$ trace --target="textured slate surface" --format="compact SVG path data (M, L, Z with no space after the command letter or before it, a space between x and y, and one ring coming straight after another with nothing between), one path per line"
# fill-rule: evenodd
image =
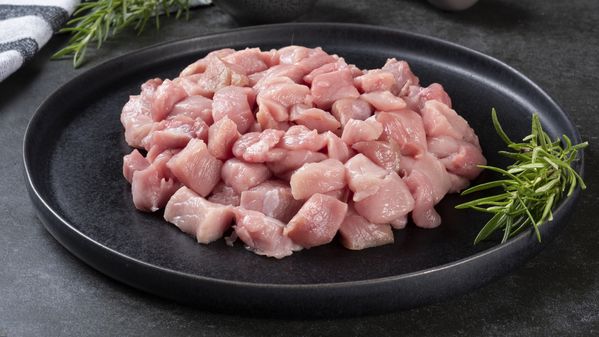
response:
M160 32L151 30L138 37L133 33L127 33L110 42L82 70L72 70L70 60L48 61L49 56L64 43L65 37L57 36L27 65L0 84L0 176L0 336L105 336L109 335L184 336L198 335L215 336L261 335L280 336L340 335L479 336L587 336L599 334L599 250L595 249L599 238L593 208L599 201L597 172L599 164L594 145L587 152L586 179L589 187L569 225L549 247L516 272L479 290L443 303L391 314L338 320L288 321L238 317L214 314L159 299L124 286L96 272L70 254L46 232L35 215L25 189L21 160L21 143L26 124L37 106L52 91L80 72L104 59L132 51L152 44L238 27L236 23L215 7L193 10L190 22L164 21ZM585 139L597 145L599 70L597 59L599 51L599 3L593 0L579 1L515 1L483 0L470 10L460 13L440 13L421 0L351 1L320 0L313 11L298 20L379 24L443 38L486 53L506 62L536 81L570 113Z

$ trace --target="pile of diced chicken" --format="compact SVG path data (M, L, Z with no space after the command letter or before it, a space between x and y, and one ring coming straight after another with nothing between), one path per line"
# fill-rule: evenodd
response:
M230 49L217 50L187 67L173 80L152 79L143 84L139 95L132 96L123 108L121 118L128 144L145 152L145 156L136 149L124 157L123 174L131 184L133 202L139 210L153 212L165 207L164 218L202 243L209 243L231 233L226 239L229 244L238 238L254 253L277 258L288 256L294 251L330 243L338 232L343 246L355 250L392 243L394 239L392 228L405 228L409 214L417 227L430 228L438 226L442 220L433 207L447 194L462 189L481 172L477 165L486 164L477 137L466 121L451 108L451 100L439 83L422 88L406 62L389 59L381 69L361 70L337 55L329 55L320 48L289 46L278 50L262 51L256 48L237 51Z

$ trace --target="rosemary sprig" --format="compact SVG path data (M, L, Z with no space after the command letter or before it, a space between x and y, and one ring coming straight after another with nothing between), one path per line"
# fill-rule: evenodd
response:
M66 46L53 55L53 59L69 56L73 56L73 64L75 68L79 67L85 59L86 52L90 43L95 43L97 50L110 37L127 27L132 27L140 34L153 16L156 29L160 28L159 14L164 13L168 16L174 11L177 19L184 13L187 19L189 15L189 0L99 0L97 1L83 2L78 6L73 15L74 18L67 22L67 26L59 31L72 34Z
M553 220L552 210L564 196L568 197L573 193L577 186L584 190L586 186L578 173L572 168L572 164L577 158L578 151L588 146L588 142L573 145L570 139L565 135L552 141L549 136L543 129L538 115L534 114L532 118L531 134L523 138L522 142L516 143L509 138L500 125L495 109L492 109L492 120L496 131L511 151L499 151L499 153L516 161L505 169L492 166L481 166L482 168L502 174L503 179L480 184L463 191L462 195L499 187L502 191L498 194L481 198L461 204L455 207L462 210L468 208L493 214L491 218L482 228L475 239L474 244L486 239L493 233L499 230L503 231L502 243L527 228L533 227L538 241L542 241L539 228L544 222Z

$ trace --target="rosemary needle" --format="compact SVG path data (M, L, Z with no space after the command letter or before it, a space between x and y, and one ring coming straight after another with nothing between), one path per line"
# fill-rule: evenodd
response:
M493 233L502 230L502 243L527 228L533 227L539 243L541 239L539 227L544 223L553 219L552 210L564 196L568 197L573 193L577 186L584 190L586 186L578 173L572 168L572 164L577 158L578 151L588 146L588 142L573 145L570 139L565 135L552 141L549 136L543 129L538 115L534 114L532 118L531 134L523 138L522 142L516 143L509 138L500 125L495 109L492 109L492 119L495 130L511 151L499 151L500 154L516 161L505 169L492 166L481 166L482 168L502 174L503 179L480 184L463 191L461 195L466 195L476 192L491 189L501 189L500 193L460 204L455 208L462 209L468 208L483 212L491 213L492 217L482 228L475 239L474 244L486 239Z
M143 31L149 21L153 16L156 29L160 27L159 15L162 11L168 16L170 12L176 12L175 17L179 18L184 12L187 18L189 14L189 0L99 0L95 1L82 2L73 13L74 18L67 22L67 26L59 31L72 34L67 45L52 56L53 59L69 56L73 56L73 67L78 68L84 60L89 43L95 43L97 50L110 37L127 27L133 27L139 34Z

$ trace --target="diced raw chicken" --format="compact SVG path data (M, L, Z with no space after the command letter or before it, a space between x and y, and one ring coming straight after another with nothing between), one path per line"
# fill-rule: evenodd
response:
M233 158L226 161L222 167L222 178L225 183L233 188L238 194L260 184L268 179L271 175L271 173L265 165L260 163L247 163L235 158Z
M244 242L248 249L257 254L279 259L290 255L295 251L301 250L301 247L294 243L288 236L283 234L284 224L278 220L264 215L264 214L256 211L248 210L241 208L237 208L235 212L236 219L236 223L233 227L237 236Z
M354 98L344 98L334 102L331 109L332 115L337 119L338 119L342 126L345 126L350 119L359 120L365 120L372 115L373 111L369 103L363 100Z
M339 58L336 62L327 63L311 71L310 73L303 77L303 81L310 85L311 85L315 77L321 74L327 73L343 69L349 69L350 67L343 58Z
M290 150L301 150L318 151L326 145L326 140L323 135L318 134L317 130L312 130L302 125L298 125L294 126L291 126L286 132L282 139L280 146L282 148Z
M349 188L354 192L353 200L356 211L371 222L379 224L389 223L394 220L407 214L414 208L414 201L406 185L396 173L388 171L376 165L365 156L360 153L346 162L345 166L347 170Z
M424 127L427 137L449 136L459 140L463 140L479 147L478 137L476 135L465 119L456 113L457 112L446 105L436 100L430 100L425 102L421 112Z
M426 152L427 148L426 133L420 115L413 111L408 109L392 112L381 112L377 114L376 118L383 126L383 133L380 139L391 143L396 144L402 155L418 156Z
M195 237L197 242L206 244L214 241L222 237L225 231L229 228L234 217L234 212L232 206L218 204L209 201L200 196L190 189L184 186L179 189L171 198L167 204L165 209L164 216L165 220L172 223L182 231Z
M246 48L246 49L234 52L221 58L226 62L240 66L244 71L246 75L248 75L266 70L268 66L265 61L266 61L264 53L258 48Z
M470 143L447 136L433 137L428 139L429 151L437 157L444 165L446 169L450 172L471 180L476 178L482 170L478 165L486 165L486 160L479 148Z
M306 163L310 163L319 162L324 160L328 158L325 154L318 152L306 150L289 150L285 152L285 157L277 161L267 163L268 168L276 175L280 175L286 172L289 172L298 169Z
M395 94L401 96L406 96L408 92L410 86L415 85L419 85L419 79L412 72L407 62L403 61L397 61L395 58L388 59L382 69L382 70L389 71L394 75L396 83L396 87L391 91Z
M167 79L163 81L161 85L157 87L151 106L150 112L153 120L156 122L165 119L169 114L175 105L177 103L188 96L184 89L176 83Z
M262 128L262 129L271 128L277 128L281 122L286 122L289 118L289 110L291 106L305 103L311 89L306 86L295 83L290 79L286 77L278 77L270 80L264 84L264 88L260 91L257 98L259 108L256 117Z
M353 85L353 79L351 70L347 69L343 69L337 71L321 74L315 77L312 83L311 92L314 104L319 108L327 110L331 108L332 104L336 101L343 98L358 98L360 95L357 89Z
M136 148L129 154L124 156L123 161L123 174L127 181L131 183L134 172L143 170L151 164L145 159Z
M394 242L394 236L390 224L373 224L358 214L350 207L339 229L341 241L344 247L353 250L361 250L367 248L390 244Z
M242 88L234 86L228 86L217 91L214 96L213 101L212 115L215 122L217 122L225 116L229 117L237 126L238 131L243 134L251 127L255 120L248 96L252 95L252 90L248 88Z
M405 100L411 110L419 111L423 108L425 102L431 100L436 100L443 103L451 108L452 104L449 95L445 91L442 85L434 83L426 87L414 86L410 86L407 96L406 95Z
M209 201L224 205L239 206L240 202L240 195L231 187L221 182L213 189L212 193L208 199Z
M143 170L134 171L131 180L131 192L133 197L133 201L136 208L142 211L153 212L165 206L170 197L177 191L181 185L178 180L174 178L172 174L166 166L172 155L169 151L166 151L157 156L153 162Z
M158 153L168 149L184 148L192 138L198 138L207 141L208 137L208 126L201 118L195 119L181 115L154 124L152 131L144 139L142 143L147 150L158 151Z
M414 209L414 200L408 188L402 179L394 172L389 172L379 183L378 189L376 193L356 202L355 200L355 208L358 213L373 223L382 224L389 223L397 219L406 215Z
M395 76L390 72L385 70L377 69L375 70L368 70L365 74L355 78L354 81L355 86L363 93L367 93L377 91L388 91L392 90L396 85Z
M380 141L361 141L363 142L358 142L352 145L353 149L369 158L373 162L379 166L387 170L397 172L400 168L400 154L396 148L388 142Z
M435 204L439 202L451 187L451 182L447 172L443 164L435 157L431 153L427 153L417 158L414 158L405 156L401 158L400 167L404 177L411 175L413 171L418 171L422 173L430 180L433 192L434 202Z
M196 83L200 89L195 89L195 91L200 92L203 96L210 97L218 90L228 86L234 86L243 87L249 85L249 80L245 73L244 69L237 65L226 62L217 57L207 58L207 63L205 71L197 76Z
M359 201L377 193L380 187L380 181L387 175L388 171L377 165L365 156L362 154L357 154L345 163L347 174L348 187L354 192L353 199L355 201Z
M435 203L436 205L432 183L428 177L419 171L415 170L408 177L404 178L405 183L407 184L415 200L414 208L412 212L412 218L414 222L418 227L427 228L435 228L441 224L441 218L434 208Z
M380 137L383 132L383 125L379 122L373 117L371 117L364 121L351 119L350 119L345 126L341 138L347 145L352 145L358 142L376 140Z
M331 242L338 230L345 217L347 210L347 204L340 201L333 197L317 193L310 197L293 218L289 222L288 226L285 227L284 232L294 242L305 248L309 248Z
M344 163L351 157L356 153L340 138L331 131L327 131L324 135L327 141L327 155L329 158L338 160L343 163Z
M175 104L168 117L169 118L182 115L195 119L199 118L203 120L207 125L212 125L213 121L212 114L212 100L208 98L197 95L193 95L195 96L190 96L182 100Z
M317 163L311 163L305 164L294 173L291 177L290 184L293 197L298 200L306 199L316 193L324 193L344 188L346 184L346 177L345 168L339 160L333 159L327 159Z
M288 78L292 80L293 82L301 84L302 78L305 74L305 70L299 66L295 65L287 64L280 64L272 67L262 72L253 74L249 76L250 81L255 90L259 92L263 89L267 87L272 79L280 77Z
M204 141L197 139L192 139L183 150L172 157L167 164L167 166L178 180L198 194L204 197L209 195L220 180L221 172L222 162L211 155Z
M125 139L128 145L139 148L143 147L142 141L152 129L153 123L150 110L156 89L163 81L157 78L156 78L146 81L141 87L141 91L140 95L131 96L128 102L123 107L120 119L122 124L125 129Z
M173 82L181 87L186 92L187 96L201 96L209 99L213 96L214 92L213 90L205 87L204 82L204 78L203 74L194 74L192 75L180 77L173 79Z
M279 49L278 53L279 55L279 60L281 64L294 64L299 66L304 69L306 74L319 67L327 63L335 62L337 59L325 52L319 47L312 49L300 46L289 46Z
M291 109L290 120L300 125L303 125L312 130L316 130L320 133L327 131L332 131L340 128L341 124L328 112L318 108L304 108L299 105L296 105Z
M369 92L361 95L360 98L368 103L373 106L375 110L380 111L393 111L402 109L406 107L405 101L401 98L394 95L389 91L375 91L373 92Z
M208 142L207 146L211 155L220 160L227 160L233 156L232 150L234 143L238 140L241 135L238 131L237 126L232 120L226 116L210 126L208 134Z
M254 132L246 133L237 140L233 146L233 154L238 158L242 159L247 162L260 163L280 160L285 156L286 151L282 149L275 149L276 146L285 132L281 130L271 129L267 129L261 132Z
M182 77L205 72L209 62L213 58L219 58L224 57L235 52L235 50L228 48L218 50L208 53L205 57L200 59L189 65L184 69L182 71L179 76Z
M458 193L465 189L470 185L470 181L467 179L461 176L448 172L448 175L450 179L451 185L449 190L448 193Z
M403 216L391 221L390 224L392 228L397 229L403 229L407 225L408 219L407 215Z
M246 209L251 210L258 211L270 217L286 223L295 215L302 205L303 201L295 200L293 197L288 183L276 180L268 180L248 190L241 193L240 206Z

